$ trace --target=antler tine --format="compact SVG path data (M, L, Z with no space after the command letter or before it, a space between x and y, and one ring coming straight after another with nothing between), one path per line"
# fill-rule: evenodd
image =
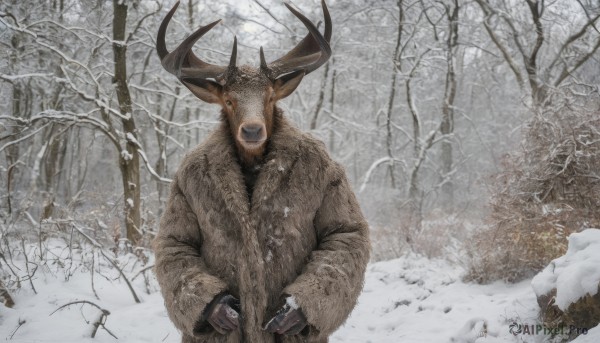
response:
M168 49L167 51L165 40L166 30L170 21L172 17L179 5L179 0L167 14L161 23L158 33L156 46L157 52L161 61L169 54Z
M231 69L234 68L236 68L237 54L237 38L238 37L234 36L234 42L232 50L232 52L229 65L228 67Z
M166 30L171 19L179 5L178 1L163 20L159 28L157 39L157 51L163 66L167 71L176 76L181 80L188 78L219 78L227 71L227 66L220 66L208 63L202 60L195 55L191 49L198 40L222 20L218 20L200 28L193 33L188 37L172 52L168 52L165 41ZM235 45L232 58L235 58L237 48Z
M261 45L260 50L260 65L261 69L266 70L268 70L268 65L265 59L263 48Z
M325 40L329 43L331 41L332 31L332 23L329 11L327 6L326 5L325 0L322 0L322 8L324 13L325 27L324 36Z
M310 20L294 7L288 3L284 4L305 26L309 32L300 43L285 55L269 64L268 68L272 71L273 77L299 70L304 70L306 75L315 70L325 63L330 57L332 52L329 44L332 33L332 24L330 15L328 9L324 0L322 0L322 5L325 23L325 30L323 36L314 24Z

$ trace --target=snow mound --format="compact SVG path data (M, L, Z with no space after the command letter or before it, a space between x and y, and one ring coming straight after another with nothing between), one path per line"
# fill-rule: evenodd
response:
M568 239L568 249L565 255L554 260L540 273L534 277L531 284L534 291L538 297L549 294L554 289L556 289L556 295L555 304L563 311L567 309L570 305L588 294L593 296L597 293L600 280L600 230L596 229L587 229L582 232L571 234Z

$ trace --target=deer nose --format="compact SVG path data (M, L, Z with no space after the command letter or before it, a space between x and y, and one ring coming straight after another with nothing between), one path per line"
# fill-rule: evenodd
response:
M241 127L242 138L247 141L258 141L262 139L263 127L263 125L255 124L248 124Z

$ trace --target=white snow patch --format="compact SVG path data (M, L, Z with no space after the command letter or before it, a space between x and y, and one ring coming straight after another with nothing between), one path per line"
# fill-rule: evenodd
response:
M587 334L583 334L576 338L575 340L571 341L571 343L598 343L600 340L600 326L596 326L587 332Z
M285 207L284 210L284 218L287 218L290 211L290 208L289 207Z
M121 154L122 158L126 161L128 161L132 160L133 156L127 150L123 149L121 152Z
M139 147L141 146L138 141L135 137L131 132L127 132L126 135L127 140L133 143Z
M134 203L133 199L129 198L128 197L126 201L128 205L128 206L132 208L134 207Z
M285 171L285 168L283 166L279 165L278 167L278 171L283 172Z
M474 318L466 322L465 324L454 337L451 338L451 342L462 343L466 343L475 341L476 339L485 335L486 331L487 324L485 319L479 318Z
M286 304L292 308L293 309L298 309L299 307L294 296L290 296L286 298Z
M270 250L269 250L265 259L267 263L268 262L271 262L273 257L272 251Z
M571 234L568 239L568 249L565 255L554 260L540 273L533 278L531 284L535 294L539 296L547 294L552 290L557 289L555 304L562 310L567 309L570 304L587 295L596 295L600 281L600 230L596 229L588 229L581 232Z
M464 283L459 279L464 272L462 268L443 260L433 260L411 255L388 261L378 262L368 266L364 289L353 312L344 325L331 336L330 343L380 343L467 342L471 343L510 342L527 342L530 337L522 336L515 337L509 331L509 324L513 321L537 325L537 301L528 281L512 284L500 282L487 285Z
M233 319L238 318L239 314L233 309L231 307L227 307L226 309L226 313L227 317L231 318Z
M108 225L101 220L98 219L97 222L98 226L102 229L106 230L109 229Z

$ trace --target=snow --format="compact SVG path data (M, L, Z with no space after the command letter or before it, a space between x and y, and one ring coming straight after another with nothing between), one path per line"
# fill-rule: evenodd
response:
M134 203L133 199L129 198L126 199L126 200L129 207L132 208L134 207Z
M584 335L581 335L575 340L571 342L575 343L598 343L600 340L600 326L598 326L588 331L588 333Z
M290 308L294 309L298 309L299 307L294 296L290 296L286 298L286 304L291 307Z
M132 153L131 155L127 150L123 149L121 152L121 154L122 158L126 161L129 161L133 159Z
M237 311L228 306L227 308L226 306L226 313L227 317L234 319L239 317L239 315Z
M464 283L459 279L465 270L444 260L431 260L416 256L406 256L401 258L372 264L368 267L363 294L360 296L358 305L344 326L331 337L331 343L361 343L376 342L395 343L401 340L403 343L442 342L515 342L515 337L509 333L509 323L516 320L528 323L536 323L537 305L535 296L527 282L508 284L502 282L486 285Z
M514 285L498 282L487 286L462 282L463 267L441 260L432 260L411 254L394 260L373 263L368 266L364 290L354 311L343 327L332 335L330 343L398 343L448 342L455 343L523 342L538 343L540 337L523 335L513 336L509 331L510 323L537 324L537 308L536 298L528 280ZM180 343L180 335L169 320L155 279L150 276L147 285L142 276L132 277L145 267L131 255L117 257L120 265L126 273L142 303L136 303L118 272L108 262L97 266L93 284L100 299L95 298L88 267L89 258L74 259L72 267L52 265L48 268L40 268L33 279L37 294L24 281L21 290L12 294L16 304L12 310L0 306L0 339L7 339L12 336L13 341L22 343L45 342L116 342L108 333L100 327L95 338L90 338L93 323L101 312L92 306L79 304L67 307L51 315L57 308L72 301L88 300L109 311L105 326L124 343L158 342ZM588 343L600 341L600 329L595 328L573 342ZM70 254L64 245L57 245L53 252L63 257ZM298 307L294 298L287 298L286 302L292 307ZM96 265L103 258L96 256ZM24 324L15 331L23 319Z
M141 299L141 303L136 303L125 282L120 278L117 270L96 254L95 263L96 268L93 278L94 287L99 298L95 296L92 287L92 276L89 270L91 263L91 253L89 249L81 255L75 247L71 252L73 256L73 263L56 264L51 262L37 271L32 281L38 294L33 292L28 281L23 282L20 290L12 295L15 301L14 309L6 308L0 304L0 339L7 340L12 336L12 341L22 343L47 342L62 342L66 343L85 342L114 342L118 341L100 326L94 339L90 338L92 326L100 314L100 310L90 305L74 304L55 312L60 306L76 301L89 301L110 312L106 319L105 326L122 342L155 342L180 343L180 335L169 321L161 295L154 280L150 277L149 288L152 292L147 294L143 276L133 277L143 266L134 264L137 259L133 255L119 256L119 263L128 276L137 294ZM68 256L69 250L63 242L49 241L51 256L55 255L64 258ZM26 321L17 329L19 321ZM36 247L31 246L31 252ZM148 276L152 273L147 271Z
M135 137L131 132L127 132L126 135L127 140L131 142L139 147L141 147L140 143L138 141ZM126 115L128 115L127 113Z
M98 219L97 222L98 226L103 229L106 230L110 229L109 228L107 224L103 221Z
M289 207L285 207L284 210L284 218L287 218L290 211L290 208Z
M555 303L561 310L567 309L570 304L587 295L596 295L600 281L600 230L596 229L588 229L581 232L571 234L568 239L568 249L566 254L554 260L540 273L534 277L531 284L535 294L539 296L548 294L553 289L557 288Z

